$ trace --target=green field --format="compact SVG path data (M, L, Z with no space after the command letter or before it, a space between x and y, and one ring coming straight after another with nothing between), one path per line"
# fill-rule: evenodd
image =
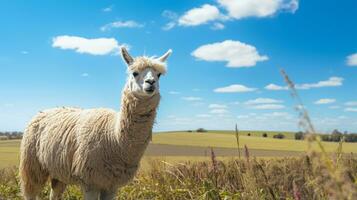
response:
M242 136L248 136L249 133L251 137L252 136L257 137L262 137L263 133L266 133L268 138L273 138L274 135L279 134L279 133L284 135L286 137L283 139L294 139L294 132L282 131L268 131L250 130L251 131L245 130L239 130L239 134ZM227 130L208 130L208 131L204 133L211 133L228 134L235 134L235 131ZM160 132L156 134L171 133L191 133L187 131L170 131L168 132ZM195 131L191 132L194 133L195 133Z
M158 156L161 158L165 157L168 160L183 160L183 158L197 159L201 159L199 154L202 150L195 147L202 147L231 148L230 152L236 152L232 150L237 147L236 139L233 131L210 131L205 133L187 132L173 132L157 133L153 135L152 145L165 144L171 146L170 150L174 152L169 155L163 155L167 147L163 146L160 150L156 149L156 153L149 151L144 160ZM302 152L307 150L307 142L298 140L288 139L273 139L271 136L279 132L265 132L268 134L268 138L261 137L262 131L250 131L251 136L246 136L247 132L240 132L240 147L243 148L245 144L251 151L254 156L255 151L258 156L280 156L284 155L289 156L295 155L290 152ZM20 140L5 140L0 142L0 168L11 165L18 165L19 149ZM347 153L357 153L357 143L343 143L343 151ZM338 143L330 142L322 142L327 152L334 152L337 148ZM286 138L292 138L294 134L285 132ZM313 143L313 148L318 150L317 145ZM224 156L235 156L231 153ZM182 146L184 146L185 151L182 150ZM228 148L226 152L230 151ZM278 151L275 153L271 151Z
M19 151L20 140L3 140L1 141L0 142L0 168L2 168L11 165L18 165Z
M193 146L199 146L206 147L208 146L215 147L236 148L237 146L236 139L234 134L222 134L222 132L215 132L210 132L205 133L187 132L181 132L159 133L153 135L153 143L160 144L180 145ZM251 149L271 150L288 151L306 151L308 146L306 141L297 140L289 139L275 139L271 138L255 137L251 136L241 135L240 138L240 144L241 148L247 145ZM343 152L350 152L357 153L357 143L343 143ZM337 149L338 143L332 142L322 142L327 152L332 152ZM317 144L313 144L313 149L318 149Z

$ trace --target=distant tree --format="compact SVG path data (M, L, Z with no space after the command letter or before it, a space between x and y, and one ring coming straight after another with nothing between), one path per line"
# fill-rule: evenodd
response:
M323 134L321 135L320 136L321 140L324 141L332 141L330 135L328 134Z
M262 136L264 137L268 137L267 133L263 133Z
M285 138L285 135L284 135L280 133L277 134L272 137L278 139L282 139Z
M192 132L192 130L187 130L187 132Z
M332 132L331 136L331 140L337 142L338 142L342 139L343 135L343 134L336 129Z
M195 131L198 132L206 132L208 131L203 128L199 128Z
M296 132L294 136L295 136L295 140L303 140L304 138L304 133L300 131L298 132Z
M251 133L248 133L247 136L251 136Z

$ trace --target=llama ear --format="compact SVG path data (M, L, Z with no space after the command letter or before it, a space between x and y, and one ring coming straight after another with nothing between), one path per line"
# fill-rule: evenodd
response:
M127 65L131 65L134 61L134 60L130 55L125 47L123 47L125 46L121 47L121 54L123 59L126 63Z
M157 59L158 60L162 62L165 62L170 55L171 55L172 51L170 48L164 55Z

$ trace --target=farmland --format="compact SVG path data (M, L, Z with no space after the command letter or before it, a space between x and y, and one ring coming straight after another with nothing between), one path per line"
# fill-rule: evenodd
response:
M237 145L234 132L228 131L210 131L205 133L187 132L173 132L157 133L153 135L153 139L146 152L143 166L146 166L145 161L155 158L171 161L196 160L204 160L210 153L210 147L213 147L215 152L218 157L233 157L238 155L237 149ZM286 139L275 139L271 138L275 132L266 132L269 136L266 138L261 137L262 131L249 131L252 136L247 136L248 131L240 132L240 144L242 149L245 145L249 148L251 156L264 157L274 157L295 156L300 155L307 150L307 145L306 141L295 140L291 139L294 135L291 133L283 133L286 135ZM0 168L18 164L20 140L5 140L0 142ZM357 153L357 145L353 143L343 143L343 151L347 153ZM323 142L324 147L329 152L336 151L338 143L330 142ZM317 149L316 145L312 146Z

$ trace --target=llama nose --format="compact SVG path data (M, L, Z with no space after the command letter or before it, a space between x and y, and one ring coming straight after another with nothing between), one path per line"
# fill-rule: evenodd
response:
M153 85L156 81L153 79L149 79L145 80L145 82L151 84L149 85Z

